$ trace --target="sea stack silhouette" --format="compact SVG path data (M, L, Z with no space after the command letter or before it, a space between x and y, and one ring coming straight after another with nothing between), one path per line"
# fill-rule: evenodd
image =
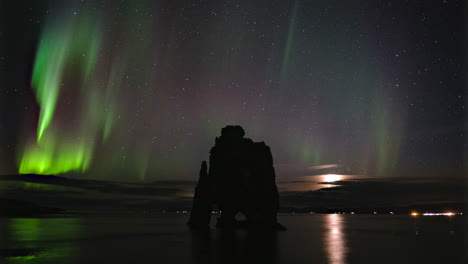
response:
M216 227L226 229L236 228L285 230L286 228L277 222L277 212L279 208L279 198L278 191L275 181L275 173L272 156L270 149L264 142L254 142L250 139L244 137L245 133L241 126L226 126L221 131L221 136L215 139L215 144L210 151L209 170L206 161L202 162L193 202L193 206L188 224L192 229L204 229L209 228L213 205L221 211L221 215L217 220ZM246 221L235 220L238 213L244 214Z

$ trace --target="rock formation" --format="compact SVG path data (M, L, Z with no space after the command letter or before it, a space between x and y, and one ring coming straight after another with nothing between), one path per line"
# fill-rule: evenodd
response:
M231 228L240 227L255 228L286 229L277 222L277 213L279 205L278 191L275 182L275 173L270 148L263 142L254 142L250 139L244 138L245 132L241 126L227 126L221 130L221 136L216 138L215 145L210 152L210 167L208 173L206 161L202 162L199 178L195 193L191 215L188 225L193 228L209 228L212 206L216 205L222 213L215 225L220 228ZM235 217L237 213L241 213L246 217L246 222L238 222Z

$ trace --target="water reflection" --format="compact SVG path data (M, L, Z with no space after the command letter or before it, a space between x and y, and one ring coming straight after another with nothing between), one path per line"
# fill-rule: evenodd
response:
M335 264L340 264L347 263L346 259L348 251L348 247L344 229L345 219L344 215L336 214L325 215L325 224L324 243L326 255L327 255L328 263Z
M6 238L8 247L4 253L6 256L7 262L12 264L27 263L32 260L48 262L52 261L56 261L64 258L67 259L74 255L74 247L68 242L61 242L79 235L78 224L78 219L70 218L43 219L39 218L12 218L8 220L8 227L9 233Z
M278 262L279 249L277 243L277 232L254 231L238 230L216 230L216 232L202 232L193 230L190 232L191 238L191 253L193 262L198 264L221 263L269 263L274 264Z

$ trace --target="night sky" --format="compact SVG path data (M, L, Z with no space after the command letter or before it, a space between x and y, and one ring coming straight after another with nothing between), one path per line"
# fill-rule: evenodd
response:
M382 177L426 176L449 177L466 175L466 97L464 37L467 11L462 0L400 1L269 0L221 1L84 1L1 1L0 9L0 174L60 174L118 180L196 179L200 162L208 159L209 151L222 127L229 124L243 125L247 137L257 141L265 141L272 149L278 179L298 174L305 176L324 165L335 168L337 173Z

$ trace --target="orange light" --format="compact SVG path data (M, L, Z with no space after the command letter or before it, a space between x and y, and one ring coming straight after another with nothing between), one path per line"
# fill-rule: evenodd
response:
M417 216L420 214L416 212L412 212L411 215L412 216Z

